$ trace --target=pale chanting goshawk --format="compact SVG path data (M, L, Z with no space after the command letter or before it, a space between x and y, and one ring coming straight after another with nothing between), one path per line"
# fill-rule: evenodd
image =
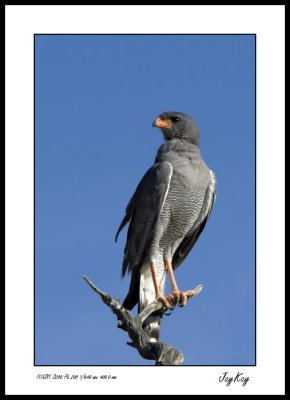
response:
M122 277L127 271L131 272L131 281L128 293L122 306L130 310L138 303L139 312L156 299L162 301L165 306L170 307L164 295L165 291L166 272L168 272L175 304L185 305L187 299L185 293L179 291L173 272L184 260L196 242L204 228L212 209L215 200L216 188L216 181L214 173L207 167L200 154L200 137L199 130L189 115L179 112L164 112L153 122L153 126L161 129L164 137L164 142L158 150L154 165L148 170L141 180L127 206L125 216L121 223L116 235L116 240L123 227L130 221L122 266ZM160 331L160 317L151 315L146 321L146 329L152 341L158 340Z

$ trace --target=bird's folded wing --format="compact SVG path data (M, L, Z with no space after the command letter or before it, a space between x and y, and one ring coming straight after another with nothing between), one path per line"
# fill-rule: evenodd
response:
M196 242L204 228L211 213L214 203L216 195L216 179L214 173L210 170L210 182L206 191L203 206L199 215L197 219L177 249L174 255L173 260L173 265L174 269L178 267L183 261L186 257Z
M163 207L168 191L173 170L172 165L168 162L160 162L151 167L146 173L140 182L127 207L125 216L122 221L116 235L115 239L116 241L120 232L126 224L130 221L127 237L127 241L125 249L122 270L123 277L127 269L131 270L141 262L151 242L155 227Z

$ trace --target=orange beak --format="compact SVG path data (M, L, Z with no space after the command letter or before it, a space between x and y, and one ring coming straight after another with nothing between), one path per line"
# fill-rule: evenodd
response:
M153 127L166 128L171 128L172 126L172 121L171 123L170 119L164 119L160 117L159 117L154 121L153 126Z

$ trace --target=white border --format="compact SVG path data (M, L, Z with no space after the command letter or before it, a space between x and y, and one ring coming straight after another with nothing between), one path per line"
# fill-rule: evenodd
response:
M284 394L284 134L284 64L284 6L6 6L6 305L6 394L224 394ZM257 232L257 348L258 362L257 367L186 367L182 368L124 367L33 367L33 37L35 33L257 33ZM117 380L71 382L35 380L37 373L77 373L116 374ZM218 382L218 378L226 369L232 374L242 370L251 379L245 387L236 384L228 387Z

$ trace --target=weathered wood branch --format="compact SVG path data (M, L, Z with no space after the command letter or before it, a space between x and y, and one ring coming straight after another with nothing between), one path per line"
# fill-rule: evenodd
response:
M151 342L148 334L143 328L143 323L151 314L156 313L161 317L168 310L160 301L155 301L150 304L134 318L129 310L125 309L119 300L97 288L89 278L84 275L83 278L94 291L100 296L103 301L112 311L118 317L118 328L120 328L127 332L132 342L128 342L127 344L137 349L139 353L143 358L148 359L155 360L155 365L182 365L184 358L182 353L169 345L161 342ZM198 285L193 289L186 292L187 300L191 299L201 292L202 288L202 285ZM174 300L170 294L166 298L170 305L172 311L175 307Z

